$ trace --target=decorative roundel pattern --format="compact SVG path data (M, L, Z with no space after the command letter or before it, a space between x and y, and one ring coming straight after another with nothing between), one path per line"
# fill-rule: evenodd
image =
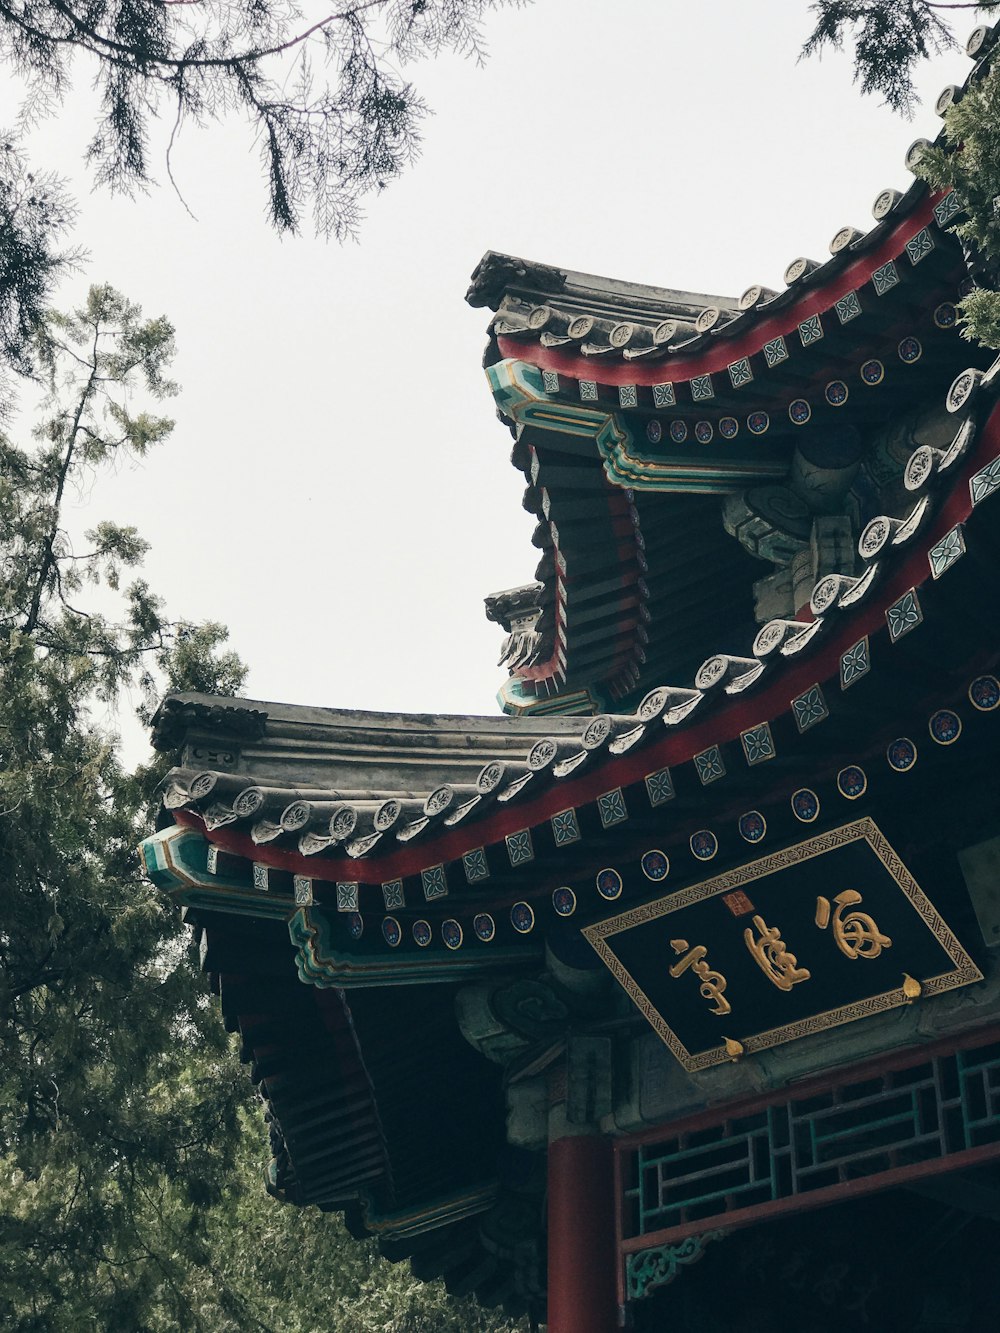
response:
M788 413L790 420L797 425L804 425L810 420L812 413L811 406L807 400L800 398L794 400L789 404Z
M655 882L663 880L668 875L670 866L669 859L660 849L651 849L644 854L641 859L641 867L644 875L650 880Z
M534 927L535 922L534 911L527 902L521 901L512 905L510 912L511 923L516 931L523 934L530 933Z
M846 799L855 800L862 796L867 788L867 778L863 769L856 765L848 765L841 769L837 776L837 788Z
M473 929L476 936L481 942L489 942L493 940L496 929L493 917L488 913L479 913L473 918Z
M764 434L769 429L770 421L768 414L762 411L757 411L750 414L747 418L747 427L751 433L758 436Z
M622 878L618 871L613 868L604 868L596 875L596 886L601 896L607 900L615 900L621 895L623 886Z
M419 919L413 922L412 929L412 933L414 940L419 947L426 947L431 943L432 935L432 930L428 921L424 919Z
M214 788L216 781L214 774L206 771L198 774L192 781L189 788L190 798L195 799L200 799L206 796ZM285 813L287 814L295 807L289 806ZM308 818L308 808L305 816Z
M908 365L916 363L921 357L923 349L920 340L913 336L907 336L900 341L897 349L899 358L903 363Z
M528 768L535 772L543 769L554 760L557 750L556 742L551 738L543 738L533 745L527 757Z
M933 316L934 324L939 328L946 329L954 327L957 321L957 310L954 304L947 302L943 302L936 307Z
M961 719L954 711L946 709L940 709L931 716L928 726L931 737L940 745L949 745L956 741L961 733L962 727Z
M806 788L802 788L794 792L791 798L791 805L793 813L801 822L811 823L817 819L820 811L820 805L819 798L813 790Z
M610 737L612 728L611 718L602 713L594 718L585 729L582 738L582 743L585 749L589 751L598 748Z
M849 394L848 385L842 380L831 380L826 386L824 393L825 400L830 406L839 407L847 402Z
M577 902L576 895L572 888L565 886L559 886L552 892L552 900L553 908L557 915L564 917L572 916L576 910Z
M713 859L718 850L718 841L715 835L709 830L701 830L691 835L689 842L690 849L695 858L701 861L707 861Z
M711 442L714 436L714 428L711 422L706 420L696 422L694 429L695 437L698 443L707 444Z
M438 815L448 808L454 796L453 789L447 785L442 785L432 791L425 801L425 813L430 816Z
M741 837L749 843L754 844L760 842L766 834L766 821L764 817L759 811L752 810L742 814L738 822L738 826Z
M888 541L892 534L892 526L889 519L885 516L880 515L870 520L863 531L859 540L859 551L863 558L870 558L876 555Z
M764 656L769 654L783 642L786 632L786 622L779 619L767 622L758 632L753 642L752 651L756 656Z
M728 440L732 439L737 435L739 428L738 420L734 417L730 416L724 416L719 420L718 429L720 436L724 439Z
M356 827L357 821L357 812L351 807L345 806L338 810L331 819L330 830L333 836L343 838L349 837Z
M949 389L946 398L946 406L950 412L956 412L962 409L968 402L977 386L981 373L971 369L967 369L956 376Z
M924 445L919 447L911 454L904 470L904 484L908 490L918 490L924 483L933 469L935 457L934 452L930 446Z
M721 682L725 677L728 667L726 655L717 654L704 661L697 671L695 681L695 687L704 690L711 688Z
M688 433L688 427L685 421L681 420L675 420L670 423L669 432L671 440L675 443L682 443L687 439Z
M1000 681L994 675L983 675L976 678L971 684L968 692L970 700L975 708L980 711L991 711L1000 706Z
M884 365L881 360L873 358L864 362L860 369L860 377L865 384L873 386L880 384L884 378L885 370Z
M260 788L250 787L243 790L235 799L233 803L233 809L239 817L248 817L256 812L264 802L264 796Z
M662 426L659 420L652 419L646 424L646 431L647 439L654 444L659 443L662 437Z
M460 948L463 941L463 931L459 922L454 919L445 919L441 925L441 932L443 941L448 948L454 950Z
M382 920L382 934L387 944L391 947L395 948L400 944L402 937L402 930L399 922L395 917L387 916Z
M347 920L348 932L353 940L357 940L362 937L364 930L364 922L360 913L353 912L348 915Z
M660 686L653 689L642 700L638 709L638 716L644 721L648 721L658 716L664 709L669 701L669 692L667 687Z
M905 737L900 737L889 744L886 751L887 762L892 769L897 772L906 772L913 768L917 759L917 749L913 741Z
M815 614L820 614L826 611L835 603L843 588L844 579L842 575L833 574L823 577L815 586L810 601L811 606Z

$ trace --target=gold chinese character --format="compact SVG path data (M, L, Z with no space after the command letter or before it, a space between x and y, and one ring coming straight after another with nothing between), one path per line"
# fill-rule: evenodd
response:
M731 1006L722 994L727 985L726 978L720 973L712 969L705 960L708 952L706 946L701 945L690 947L687 940L677 939L669 941L675 954L687 953L680 961L669 968L669 975L674 978L678 977L686 970L690 968L700 980L700 994L707 1000L715 1002L710 1012L720 1016L731 1012Z
M868 913L853 911L844 915L844 909L862 903L862 895L854 890L844 890L833 899L836 907L832 915L832 929L837 946L846 957L853 959L860 957L872 959L879 956L883 948L891 948L891 938L880 932L872 916ZM825 929L831 922L831 904L827 898L818 896L815 920L818 928Z
M780 936L779 927L768 927L761 915L754 915L753 924L758 934L758 939L750 928L745 928L744 937L747 948L769 980L780 990L787 992L796 984L810 979L812 973L807 969L798 967L796 956L789 951Z

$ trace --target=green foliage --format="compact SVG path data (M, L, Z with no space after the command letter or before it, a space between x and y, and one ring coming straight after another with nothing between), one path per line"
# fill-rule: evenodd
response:
M1000 350L1000 199L1000 76L995 65L974 81L945 114L945 143L923 152L918 171L934 188L954 188L964 205L963 219L955 229L965 248L977 286L959 305L964 338ZM816 17L815 27L803 49L804 57L821 51L827 45L840 49L848 39L853 42L855 78L865 92L878 93L892 108L910 114L916 101L912 75L916 61L955 44L948 22L960 10L977 10L986 16L1000 11L1000 0L977 4L937 3L932 0L819 0L810 6Z
M175 628L163 620L159 604L138 578L123 590L117 617L77 605L88 588L119 589L122 572L136 567L146 548L134 529L100 522L89 535L90 550L77 555L61 518L66 491L126 451L138 455L169 432L170 421L128 406L141 385L154 400L174 390L164 373L172 352L172 331L166 321L143 321L137 308L106 287L92 289L83 310L46 320L34 342L32 372L47 385L44 414L29 447L0 437L0 684L4 705L0 729L0 1238L0 1323L11 1330L155 1327L146 1309L165 1311L158 1327L188 1326L180 1271L196 1254L200 1222L191 1209L175 1237L170 1219L191 1182L216 1179L232 1165L243 1088L173 913L142 878L134 846L145 830L152 774L129 775L120 767L113 741L90 722L91 701L111 698L154 658L172 670ZM217 630L194 636L203 650L219 638ZM220 685L239 675L227 662Z
M0 414L11 397L11 385L3 367L25 374L32 370L31 343L56 279L74 259L73 254L56 249L59 239L73 220L73 209L56 177L34 175L9 136L0 134Z
M101 93L101 117L88 151L98 181L128 193L150 182L149 120L164 111L175 123L171 143L185 120L200 124L235 113L249 122L268 185L268 216L278 231L296 231L308 205L318 233L343 237L357 228L361 197L388 184L417 154L425 106L399 67L448 50L482 60L481 22L487 11L518 0L356 0L309 17L289 0L241 0L236 4L194 3L187 0L0 0L0 57L26 80L29 94L22 114L27 124L56 109L81 65ZM332 78L328 83L316 76L317 67Z
M955 229L975 263L977 281L982 284L960 303L964 337L989 347L1000 348L1000 295L993 289L997 284L997 264L1000 259L1000 215L996 201L1000 196L1000 73L996 66L967 89L961 100L945 114L945 146L926 150L920 162L920 173L936 188L953 188L964 205L964 218Z
M846 39L854 46L854 75L863 92L878 95L894 109L911 115L916 101L912 78L913 65L919 60L956 44L948 24L938 11L946 7L931 0L818 0L809 7L816 17L814 29L803 48L803 57L819 53L828 46L841 50Z
M220 626L172 623L137 571L147 547L134 527L97 522L78 553L62 519L65 495L126 454L138 457L169 434L171 423L152 409L176 388L168 378L174 333L166 319L144 320L140 310L109 287L94 287L82 309L46 319L33 344L31 371L47 386L43 416L28 446L0 437L0 897L0 1326L12 1333L172 1333L176 1330L379 1333L494 1333L510 1326L423 1285L347 1238L337 1220L275 1203L264 1191L262 1111L223 1027L175 910L144 878L135 845L149 830L153 794L164 764L129 775L91 713L95 699L115 700L127 684L235 694L246 674Z
M213 1213L211 1245L218 1250L216 1264L239 1289L253 1295L253 1310L261 1325L278 1333L314 1333L319 1326L327 1333L516 1333L527 1333L527 1323L512 1324L497 1313L482 1310L474 1301L450 1299L441 1283L421 1283L412 1276L407 1264L392 1264L378 1256L375 1243L352 1240L337 1218L283 1204L262 1192L259 1165L266 1151L255 1115L244 1115L244 1133L237 1169L227 1182L225 1204ZM259 1326L235 1323L233 1331Z

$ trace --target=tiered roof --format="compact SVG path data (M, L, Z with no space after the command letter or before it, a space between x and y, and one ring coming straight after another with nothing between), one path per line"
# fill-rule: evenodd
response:
M877 806L891 842L937 875L953 927L973 954L974 910L942 848L977 841L1000 720L1000 650L988 630L997 602L994 496L1000 488L1000 362L986 370L957 336L955 306L969 269L951 233L961 204L915 184L905 195L883 192L872 231L841 230L825 265L796 262L780 295L756 289L737 302L612 282L489 254L477 270L470 299L496 309L486 369L525 473L542 556L535 582L488 598L488 613L507 631L508 706L524 716L490 718L366 713L183 694L166 699L156 718L155 743L180 755L164 786L163 829L143 846L149 872L184 908L272 1116L271 1189L297 1202L344 1210L354 1230L378 1234L392 1256L412 1255L417 1271L516 1310L544 1311L544 1143L511 1108L528 1105L531 1082L581 1040L607 1044L644 1023L611 984L579 927L688 884L798 838ZM723 1047L699 1079L670 1084L678 1108L732 1095ZM762 574L791 567L787 612L760 618ZM614 1118L610 1092L590 1084L580 1116ZM902 1039L869 1019L872 1051ZM809 506L809 486L833 499Z

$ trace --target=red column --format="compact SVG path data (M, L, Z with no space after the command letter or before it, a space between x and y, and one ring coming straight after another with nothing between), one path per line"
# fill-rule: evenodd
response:
M594 1134L559 1138L548 1146L548 1333L613 1333L618 1327L615 1270L616 1257L614 1215L613 1159L610 1141Z

